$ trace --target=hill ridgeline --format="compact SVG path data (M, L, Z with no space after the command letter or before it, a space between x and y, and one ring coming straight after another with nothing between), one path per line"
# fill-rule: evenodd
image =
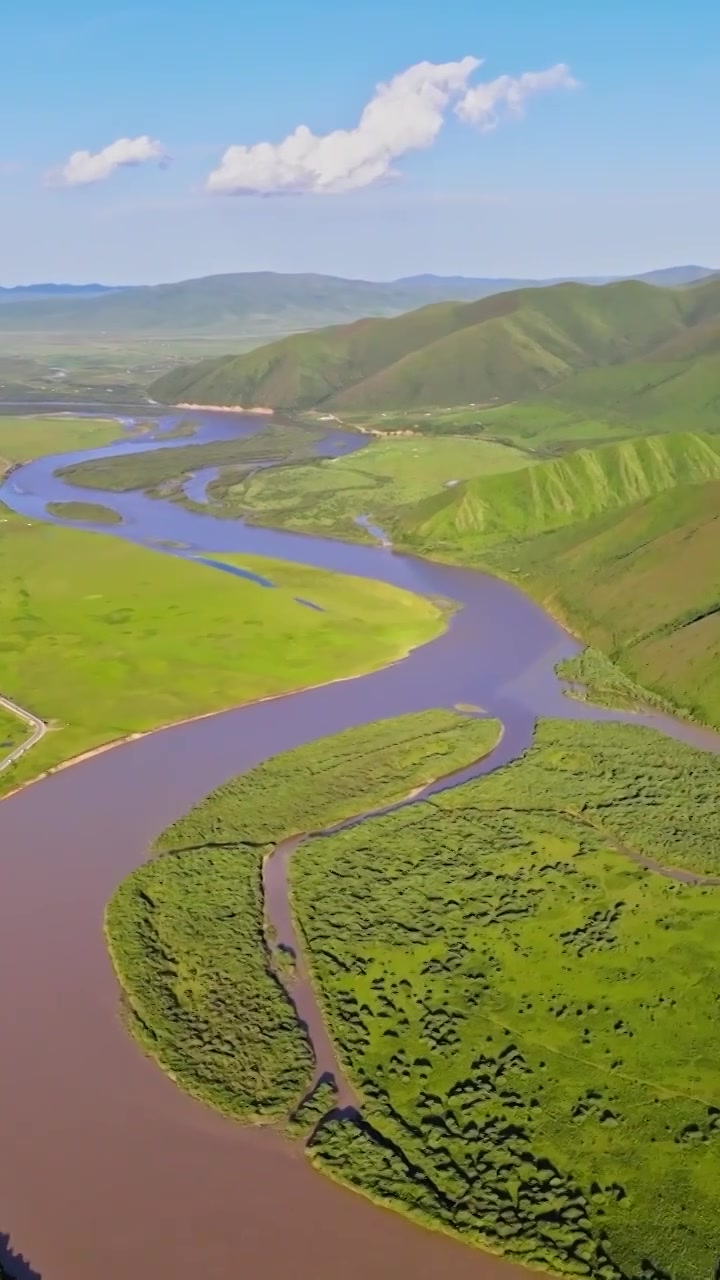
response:
M686 369L716 354L720 343L720 278L683 288L661 288L633 280L605 286L567 284L505 292L472 303L442 302L388 319L370 319L289 337L246 353L182 367L155 382L149 391L155 400L174 403L262 405L283 410L319 409L336 414L457 405L492 405L549 394L588 370L605 372L612 386L620 368L633 368L643 386L649 375L637 373L638 361L661 372L669 366ZM632 397L632 375L620 396L626 402ZM720 373L714 376L720 397Z

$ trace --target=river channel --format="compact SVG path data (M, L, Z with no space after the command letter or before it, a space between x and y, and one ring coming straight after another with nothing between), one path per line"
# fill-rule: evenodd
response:
M315 1172L300 1151L272 1132L232 1124L181 1093L138 1049L122 1027L118 989L103 942L103 910L117 883L144 860L155 835L215 786L275 753L374 718L458 703L478 705L504 722L505 734L492 764L512 759L528 744L536 717L614 718L566 697L554 674L555 663L578 650L575 641L520 591L491 577L398 555L380 546L352 545L218 520L137 494L109 494L70 489L52 473L70 457L55 457L21 466L0 489L0 500L25 515L44 519L46 502L91 497L119 511L124 521L110 533L150 545L171 543L195 552L253 552L373 578L460 603L444 636L379 673L241 708L148 735L37 782L0 803L0 1009L4 1028L0 1071L0 1230L29 1262L10 1266L20 1280L171 1280L184 1275L210 1280L413 1280L517 1280L528 1273L387 1213ZM202 414L198 441L261 430L264 422L226 414ZM714 735L662 718L635 718L716 750ZM356 439L335 435L328 453L356 447ZM78 458L149 446L125 442Z

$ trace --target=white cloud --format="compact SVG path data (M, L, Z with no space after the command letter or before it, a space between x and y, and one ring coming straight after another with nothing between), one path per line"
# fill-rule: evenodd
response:
M578 84L565 64L558 64L545 70L536 72L526 72L517 77L504 75L494 80L477 85L469 89L456 105L455 112L462 121L479 126L483 131L491 131L499 125L501 108L506 108L508 113L517 117L523 114L526 100L535 94L552 90L577 88Z
M430 147L439 133L448 104L466 90L469 77L480 64L477 58L469 57L445 64L419 63L378 87L353 130L339 129L318 138L303 124L278 144L263 142L248 146L231 146L225 153L218 168L208 177L209 190L224 193L258 193L299 192L339 193L366 186L390 174L394 160L410 151Z
M576 85L564 64L539 72L527 72L516 78L505 76L491 82L471 87L468 82L482 61L470 56L446 64L418 63L380 86L364 109L356 127L316 136L303 124L279 143L263 142L228 147L206 184L211 192L226 194L276 194L299 193L339 194L367 186L394 174L393 163L408 152L428 148L435 142L451 105L462 122L477 124L485 131L496 126L499 108L504 105L510 114L521 115L524 102L534 92Z
M119 168L136 166L152 160L163 162L168 159L160 142L144 135L136 138L120 138L99 151L94 153L84 150L74 152L62 167L52 177L59 185L72 186L87 185L103 181Z

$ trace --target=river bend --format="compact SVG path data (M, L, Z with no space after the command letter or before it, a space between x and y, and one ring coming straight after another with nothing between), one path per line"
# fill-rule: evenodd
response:
M0 1003L5 1031L0 1066L0 1231L9 1233L12 1249L30 1260L21 1280L167 1280L183 1274L207 1280L386 1280L437 1280L518 1280L527 1273L385 1212L315 1172L301 1151L271 1132L237 1126L181 1093L126 1035L119 1014L118 988L103 941L103 908L120 880L145 860L152 839L211 789L274 753L379 717L460 703L479 705L506 725L495 763L511 759L528 744L536 716L613 718L611 714L565 698L554 673L555 663L577 651L577 644L534 603L508 584L483 575L393 554L387 548L345 544L222 521L137 494L92 494L121 513L124 522L110 533L144 543L173 542L194 551L258 553L374 578L460 603L445 635L382 672L230 711L151 734L35 783L0 803ZM89 496L62 483L52 472L73 456L35 461L16 470L0 489L0 499L26 515L46 519L45 503ZM203 413L199 440L262 429L259 420ZM715 745L714 735L658 717L638 718L703 746ZM86 453L85 457L142 446L134 442Z

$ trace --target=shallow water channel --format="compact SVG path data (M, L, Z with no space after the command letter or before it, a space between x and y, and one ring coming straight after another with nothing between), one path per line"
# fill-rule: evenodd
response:
M455 704L478 705L505 724L503 740L489 762L493 767L514 758L529 742L536 717L615 718L564 696L553 666L579 647L550 617L513 587L490 577L394 554L389 548L345 544L213 519L143 495L74 491L52 474L67 458L51 458L21 466L0 489L0 500L26 515L45 519L45 502L91 497L119 511L125 521L110 534L149 544L170 543L200 553L253 552L374 578L460 603L444 636L378 673L226 712L149 735L39 781L0 803L0 1005L4 1029L0 1071L0 1233L9 1233L11 1248L30 1261L13 1269L22 1280L123 1280L136 1276L159 1280L187 1274L210 1280L372 1280L476 1280L527 1275L516 1267L419 1228L315 1173L301 1151L274 1133L233 1124L184 1095L138 1049L122 1027L117 986L102 938L103 909L117 883L145 859L154 836L215 786L275 753L378 717ZM263 422L227 414L202 414L199 440L262 429ZM716 736L660 717L633 718L717 750ZM84 457L144 446L126 442ZM278 920L288 902L281 895L270 907Z

